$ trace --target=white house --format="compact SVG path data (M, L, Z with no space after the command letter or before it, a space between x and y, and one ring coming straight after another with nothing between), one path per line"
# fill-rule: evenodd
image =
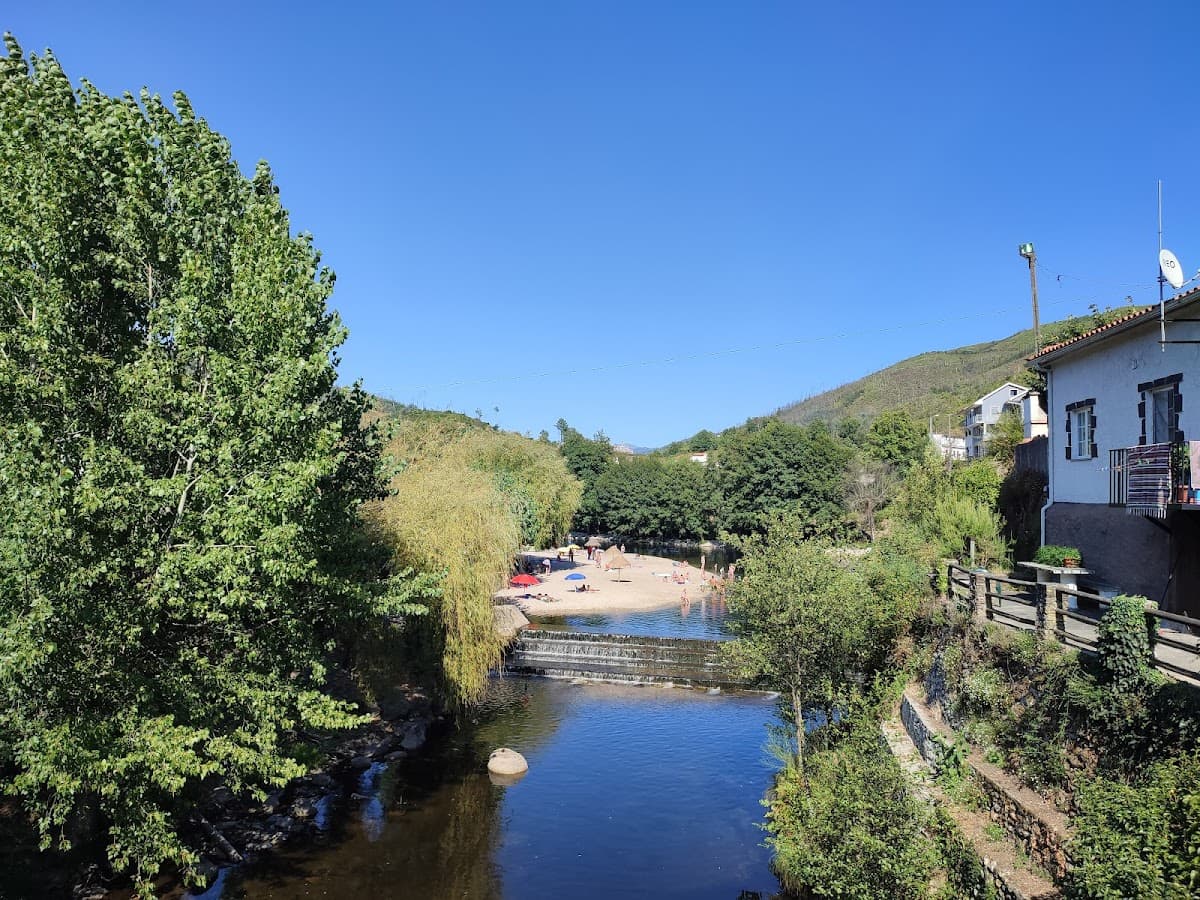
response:
M1066 342L1048 346L1029 360L1032 366L1046 374L1049 423L1048 503L1043 511L1042 542L1079 547L1086 567L1095 570L1099 579L1128 593L1141 594L1175 612L1200 613L1200 505L1180 501L1181 464L1191 456L1192 483L1200 484L1200 442L1188 443L1188 436L1200 438L1200 288L1173 297L1165 306L1165 342L1160 342L1159 307L1136 312Z
M1021 412L1023 427L1023 437L1026 441L1048 435L1048 417L1044 404L1044 399L1041 393L1032 389L1027 391L1021 402Z
M966 442L964 438L930 432L930 439L939 455L944 459L963 460L967 459Z
M707 451L701 451L697 452L693 452L689 457L689 461L706 466L708 463L708 455Z
M984 454L987 440L993 427L1007 407L1020 412L1021 403L1029 389L1011 382L1007 382L977 400L965 410L964 425L967 458L972 459L980 457Z

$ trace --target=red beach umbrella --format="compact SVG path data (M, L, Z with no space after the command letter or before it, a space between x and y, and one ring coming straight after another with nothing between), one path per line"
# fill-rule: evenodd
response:
M510 584L514 586L532 586L540 583L536 577L531 575L522 573L512 578Z

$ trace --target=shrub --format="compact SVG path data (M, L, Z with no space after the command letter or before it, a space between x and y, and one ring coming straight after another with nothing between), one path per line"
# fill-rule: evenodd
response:
M769 805L768 821L776 868L785 886L806 896L852 898L916 898L925 896L928 882L937 860L935 847L923 830L928 814L908 793L905 778L897 762L880 742L875 717L855 714L856 724L829 749L811 754L804 774L792 767L782 772Z
M1078 792L1079 814L1075 821L1076 836L1071 849L1076 862L1068 887L1068 896L1079 898L1161 898L1171 900L1195 897L1200 890L1200 754L1193 753L1156 764L1132 783L1100 778L1081 784Z
M1038 548L1034 556L1034 561L1039 564L1062 567L1067 559L1073 559L1081 563L1083 558L1077 548L1057 545L1045 545Z
M1099 622L1098 650L1102 668L1116 690L1121 691L1131 690L1146 680L1150 670L1151 642L1146 613L1146 598L1138 596L1119 595L1114 600Z

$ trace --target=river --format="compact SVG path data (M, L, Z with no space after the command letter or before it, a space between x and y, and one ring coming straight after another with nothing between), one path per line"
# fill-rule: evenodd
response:
M770 897L780 891L764 843L762 799L779 764L767 749L768 726L778 724L775 702L764 695L519 677L493 678L483 704L459 727L434 736L421 752L389 766L379 764L354 777L345 801L321 809L318 840L284 848L259 862L224 871L202 899L326 897L335 900L487 898L722 898ZM696 610L684 617L679 609L545 620L538 627L708 638L722 637L723 608ZM529 774L512 786L493 785L486 772L486 755L499 745L515 748L529 760Z

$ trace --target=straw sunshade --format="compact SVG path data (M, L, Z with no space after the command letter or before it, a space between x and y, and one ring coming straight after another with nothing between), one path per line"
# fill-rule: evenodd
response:
M592 536L586 542L585 546L590 547L597 548L603 546L603 540L596 536Z
M605 551L603 556L605 565L609 568L617 569L618 573L617 581L620 581L620 571L624 568L630 568L630 563L615 545Z

